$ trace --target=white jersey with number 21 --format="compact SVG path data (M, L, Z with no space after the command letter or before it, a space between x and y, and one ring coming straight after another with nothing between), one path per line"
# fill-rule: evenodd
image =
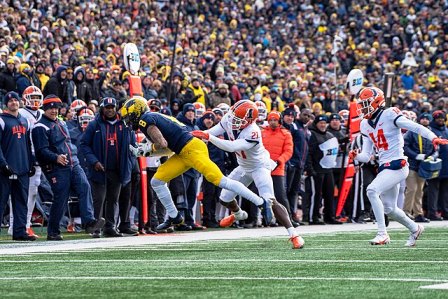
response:
M231 120L229 112L223 118L220 123L220 125L225 131L231 140L243 139L249 142L254 144L253 147L248 150L235 152L237 157L237 161L239 165L249 172L255 171L261 167L271 168L271 161L269 153L265 148L262 142L262 138L260 128L254 123L239 131L232 130Z

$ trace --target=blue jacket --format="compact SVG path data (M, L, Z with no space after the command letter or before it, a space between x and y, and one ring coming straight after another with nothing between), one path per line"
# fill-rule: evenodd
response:
M89 168L86 160L84 155L80 149L80 145L81 139L84 134L80 126L74 126L70 128L69 129L69 133L73 144L77 147L78 151L78 157L80 165L84 171L87 176L89 176Z
M439 158L442 159L442 168L439 174L439 178L448 178L448 145L440 145L439 148ZM430 128L434 133L436 135L440 138L448 139L448 130L444 125L442 126L438 126L433 119L430 123Z
M32 131L32 136L36 158L44 171L54 170L56 168L72 167L78 165L79 161L77 155L77 148L72 142L65 122L58 119L54 120L50 119L44 115L43 115L41 119L36 123ZM69 164L67 166L63 166L57 163L57 157L62 154L66 154L69 160Z
M293 155L289 161L288 160L288 165L299 168L304 169L306 161L308 154L308 146L309 134L307 134L308 130L309 129L305 128L303 123L299 121L296 121L290 125L283 123L283 125L286 129L290 130L293 140L294 146Z
M432 155L435 151L431 141L425 138L421 137L422 141L422 152L420 152L418 137L418 134L408 130L404 136L404 153L408 158L409 168L414 171L418 171L420 165L420 161L416 160L416 156L421 153L425 154L425 158Z
M16 117L7 113L2 113L0 116L0 166L8 165L13 172L18 175L23 175L28 173L33 163L33 159L31 151L30 134L30 126L26 118L22 117L20 114Z
M108 127L113 126L104 120L102 115L97 115L94 120L90 122L84 134L81 139L80 149L84 155L89 166L89 179L96 182L105 184L106 180L105 172L99 172L94 170L95 163L99 162L106 167L107 150L106 141L107 139L106 134ZM130 182L131 178L133 159L129 149L130 144L135 145L136 138L134 133L119 119L115 126L118 126L117 134L118 153L119 160L120 182L124 185Z

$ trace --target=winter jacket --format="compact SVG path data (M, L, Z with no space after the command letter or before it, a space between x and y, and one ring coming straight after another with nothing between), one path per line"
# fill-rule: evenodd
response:
M0 73L0 89L2 89L6 91L5 94L10 91L16 91L16 82L15 78L16 74L13 72L11 72L7 69L4 70L4 71Z
M32 85L32 84L30 79L31 78L24 74L19 74L16 79L16 81L17 91L20 97L21 97L23 93L26 88Z
M81 139L84 134L81 127L76 123L77 125L70 128L67 129L69 129L69 133L73 144L77 147L78 151L78 158L81 167L84 171L88 178L89 176L89 168L85 158L85 156L80 149L80 145Z
M56 75L55 73L48 81L44 88L43 93L44 97L51 94L58 96L61 100L63 99L64 91L64 82L66 81L61 78L61 74L62 72L67 70L67 66L59 66L56 71Z
M309 152L307 161L305 169L310 175L314 175L314 173L331 173L332 169L336 167L336 161L338 150L338 141L331 133L327 132L322 132L316 128L314 124L310 128L311 134L312 132L309 142Z
M84 155L89 166L89 179L98 183L105 183L106 179L105 172L99 172L94 170L95 163L100 162L105 168L106 166L108 154L107 151L107 131L113 126L102 117L99 113L89 124L82 138L81 137L80 149ZM131 144L135 145L136 138L134 133L130 129L126 127L122 120L119 118L115 124L117 136L118 151L117 155L118 159L120 175L120 182L124 185L130 182L131 178L133 159L128 146Z
M293 155L293 141L292 136L289 130L284 128L280 127L273 129L268 126L262 130L262 137L263 143L265 147L270 154L271 159L277 162L277 167L272 171L271 175L276 176L285 176L285 165Z
M442 168L439 174L439 178L448 178L448 145L440 145L439 148L439 158L442 159ZM444 125L442 126L438 126L433 119L430 123L430 128L434 133L436 135L440 138L448 139L448 130Z
M225 96L222 96L218 91L214 91L209 95L206 107L209 108L213 109L214 108L221 103L225 103L229 105L229 106L232 105L232 102L229 96L228 91Z
M435 151L431 141L425 138L421 137L422 143L422 152L420 152L418 134L408 130L404 136L404 154L408 157L409 169L417 172L419 168L421 160L416 160L417 155L422 153L425 154L425 158L435 153Z
M8 113L0 113L0 166L8 165L15 175L23 175L29 172L33 163L33 159L31 151L30 132L30 123L23 117L20 114L16 117Z
M32 137L36 158L44 172L53 170L60 168L72 167L78 165L79 161L77 155L77 148L72 142L65 122L58 119L53 120L44 115L43 115L41 119L36 123L32 131ZM66 167L57 163L57 156L65 153L69 162Z
M92 99L92 87L85 80L85 70L81 67L76 67L74 73L74 81L76 88L76 98L79 99L83 100L84 102L89 103ZM83 75L82 79L78 81L78 74L80 74L81 73Z
M299 168L304 169L308 154L308 143L309 137L308 130L301 121L296 121L290 125L284 123L283 126L290 130L293 140L293 154L291 158L288 162L288 165Z

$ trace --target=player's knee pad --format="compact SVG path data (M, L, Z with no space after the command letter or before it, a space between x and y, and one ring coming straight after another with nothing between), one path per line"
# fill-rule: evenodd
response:
M150 182L151 186L154 188L156 188L165 184L167 183L163 181L153 177Z
M394 207L384 206L384 213L387 215L391 214L394 210Z
M376 197L378 193L375 189L371 188L368 187L366 191L366 193L369 199L375 198L375 195Z

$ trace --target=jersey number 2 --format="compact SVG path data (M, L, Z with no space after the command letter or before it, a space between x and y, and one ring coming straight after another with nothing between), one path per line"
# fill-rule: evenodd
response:
M379 129L378 132L377 138L376 139L373 133L369 133L369 135L372 140L377 148L378 149L388 150L388 144L386 139L384 133L383 129Z

